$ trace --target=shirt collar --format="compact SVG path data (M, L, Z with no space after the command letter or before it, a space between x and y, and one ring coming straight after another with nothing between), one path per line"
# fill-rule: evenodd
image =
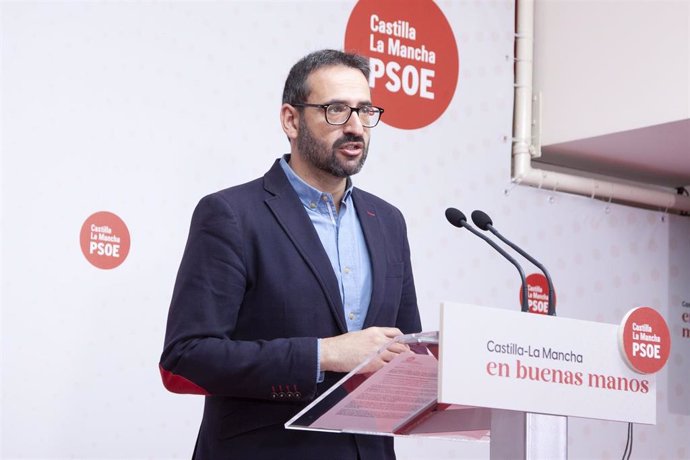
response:
M290 154L284 154L280 160L280 164L290 183L294 189L298 196L305 206L308 206L312 203L318 203L321 198L325 193L315 188L308 184L297 175L291 167L288 162L290 158ZM346 185L346 189L341 202L344 203L350 199L353 188L353 185L350 177L347 177Z

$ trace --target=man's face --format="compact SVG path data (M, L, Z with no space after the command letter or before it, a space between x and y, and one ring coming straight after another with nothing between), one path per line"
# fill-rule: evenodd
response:
M360 171L366 159L369 143L370 129L363 127L357 114L353 112L346 124L336 126L328 124L322 108L305 107L299 125L297 139L297 149L307 164L323 173L343 179ZM320 69L312 73L308 79L310 94L306 103L319 104L344 103L352 107L370 104L370 91L367 80L359 70L343 66L335 66Z

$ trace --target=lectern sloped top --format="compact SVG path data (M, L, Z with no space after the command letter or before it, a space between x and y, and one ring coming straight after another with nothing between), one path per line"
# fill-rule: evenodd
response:
M400 355L376 372L368 374L358 373L374 356L364 362L286 424L287 428L323 431L386 435L391 436L408 436L413 435L474 440L488 440L490 421L490 411L480 408L448 404L438 404L438 332L428 332L397 337L396 341L408 344L411 351Z

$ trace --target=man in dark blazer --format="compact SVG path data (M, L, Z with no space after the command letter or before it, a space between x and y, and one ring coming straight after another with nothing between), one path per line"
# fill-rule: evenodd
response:
M165 387L172 392L205 395L205 407L194 455L198 459L382 460L395 458L392 438L386 437L287 430L284 423L374 352L390 342L386 351L363 371L374 371L408 347L390 341L397 335L421 331L404 218L399 210L373 195L353 187L349 177L361 169L367 154L371 128L377 124L383 110L372 105L368 83L369 69L366 58L327 49L307 56L294 65L286 81L281 110L281 125L290 142L291 153L280 158L262 178L202 198L193 215L188 240L177 277L170 308L160 370ZM348 265L341 260L359 261Z

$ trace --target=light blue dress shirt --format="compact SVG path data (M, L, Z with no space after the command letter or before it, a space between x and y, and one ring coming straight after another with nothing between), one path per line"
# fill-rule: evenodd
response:
M331 263L339 285L341 298L348 331L356 331L362 329L371 298L372 288L372 275L370 257L361 226L353 203L352 194L353 185L348 177L346 190L341 201L338 213L332 195L318 190L305 182L294 172L287 162L290 156L284 155L280 163L290 183L296 192L314 226Z

